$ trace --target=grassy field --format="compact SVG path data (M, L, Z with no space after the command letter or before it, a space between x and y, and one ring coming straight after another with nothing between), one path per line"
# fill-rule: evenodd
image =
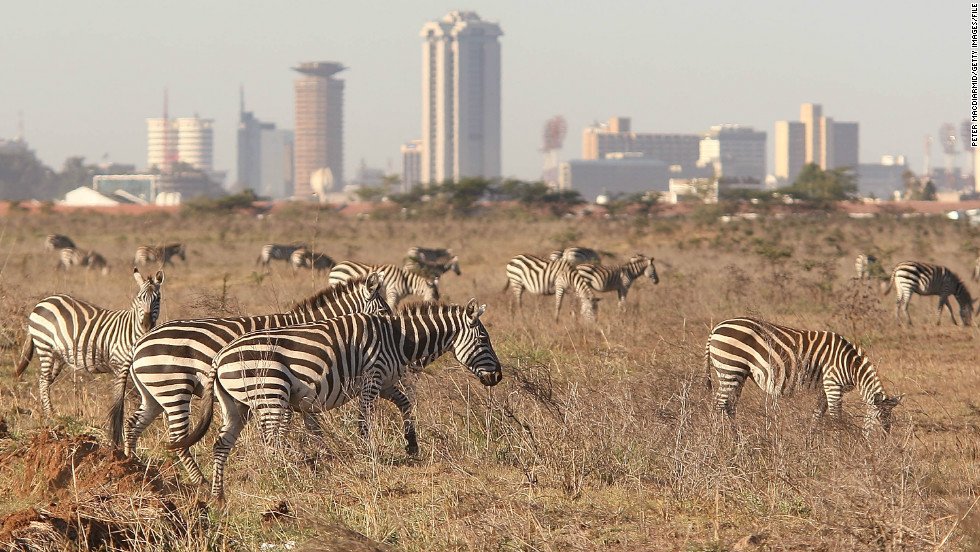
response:
M51 509L51 499L81 501L82 471L74 462L62 485L38 484L36 451L53 439L73 443L48 456L98 448L129 477L142 468L158 483L124 487L141 496L155 492L172 514L144 516L132 497L130 518L149 538L136 549L288 549L291 541L310 549L651 550L973 550L980 548L980 413L977 329L934 324L936 298L913 297L911 329L895 324L893 295L883 296L878 284L851 281L855 254L874 251L887 267L907 258L940 263L968 279L980 242L980 232L945 219L882 217L861 221L820 215L714 224L691 219L393 221L346 219L296 208L266 217L158 214L141 217L75 214L12 215L0 221L0 409L6 428L0 441L0 519L31 507ZM167 269L161 319L278 311L325 286L325 274L293 273L282 264L265 274L254 265L262 243L304 241L338 259L398 263L409 245L450 246L460 257L462 276L446 275L440 285L444 300L463 303L473 296L489 307L484 319L505 369L505 381L489 391L448 355L413 378L422 453L417 460L406 457L397 410L385 402L375 419L373 455L357 434L355 405L327 414L327 436L313 439L296 422L284 450L269 450L250 426L233 452L227 470L228 511L205 507L206 493L188 486L166 450L162 421L156 421L140 442L139 456L149 467L115 457L103 440L109 378L63 375L53 388L57 420L44 419L37 396L36 360L20 382L12 376L29 310L47 294L63 291L111 308L126 308L136 288L130 274L132 253L139 244L181 240L188 244L188 261ZM749 383L740 400L737 436L711 410L711 395L704 389L702 355L710 327L726 318L749 313L791 326L837 330L868 351L889 394L905 393L890 436L862 437L863 406L855 393L844 395L845 420L808 432L815 396L800 395L773 401ZM559 322L552 321L553 298L527 297L521 312L502 291L505 263L516 253L542 253L571 244L595 247L623 260L637 251L655 257L661 284L642 281L632 289L625 314L618 313L613 295L601 302L597 324L581 322L567 305ZM113 268L109 275L55 272L56 257L41 250L48 232L64 233L107 256ZM194 451L208 467L213 433ZM186 532L167 531L175 515Z

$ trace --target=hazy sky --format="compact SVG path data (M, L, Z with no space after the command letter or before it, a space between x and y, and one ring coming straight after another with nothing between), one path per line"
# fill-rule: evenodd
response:
M245 85L247 108L284 129L293 126L293 65L300 61L333 60L346 64L345 163L349 177L361 161L400 172L399 144L420 135L420 27L454 9L470 9L502 26L503 173L528 179L540 176L542 160L539 151L543 121L558 113L567 117L569 129L562 158L580 156L582 127L614 115L632 116L634 131L699 133L718 123L746 124L767 131L771 167L773 121L798 118L800 102L819 102L834 119L860 121L861 161L874 162L884 153L905 153L916 171L922 168L924 135L935 135L942 122L958 123L969 115L970 83L969 2L739 1L726 3L569 0L560 2L476 1L461 5L437 1L347 2L159 1L9 2L0 21L0 137L16 135L18 111L23 111L27 139L45 162L58 168L69 154L145 165L146 155L145 118L161 115L163 88L169 86L171 116L198 115L215 119L215 166L234 175L239 83ZM933 146L934 166L942 163L940 148Z

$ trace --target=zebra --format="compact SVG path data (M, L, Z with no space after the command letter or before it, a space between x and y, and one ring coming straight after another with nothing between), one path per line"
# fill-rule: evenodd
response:
M407 258L403 267L406 272L417 274L428 279L432 279L440 277L447 272L452 271L457 275L461 275L458 257L454 255L452 258L442 261L424 261L411 257Z
M413 246L406 252L406 259L413 259L425 263L432 263L449 260L455 256L451 249L437 248L428 248L417 246Z
M950 294L956 298L964 326L972 325L973 300L969 291L956 274L946 267L913 261L904 261L894 268L887 286L883 292L887 294L894 284L896 295L896 318L901 324L901 311L905 312L908 322L912 324L908 308L913 293L925 296L936 295L940 297L936 321L939 326L944 306L948 309L953 323L957 324L949 300Z
M539 295L552 295L556 293L556 282L560 275L566 275L572 270L572 266L562 258L549 261L533 255L523 254L511 259L506 267L508 281L503 290L505 293L509 288L516 298L519 308L522 308L522 297L525 290L531 293Z
M58 268L66 271L75 266L83 267L89 270L98 270L104 275L108 274L109 268L105 257L98 253L93 251L85 251L72 247L61 249L59 253L60 259Z
M234 317L171 321L158 327L143 337L134 348L130 374L141 399L140 405L126 422L124 453L129 456L135 452L138 439L149 424L163 412L166 416L169 439L173 443L184 437L189 426L191 395L201 395L212 359L224 346L240 336L252 331L325 319L349 313L391 313L385 300L381 274L372 274L337 286L329 287L293 306L286 313L247 317ZM203 474L187 449L176 453L195 484L203 481ZM122 440L122 423L123 401L114 404L110 426L111 434L117 443Z
M715 404L717 410L734 419L738 399L746 379L750 377L765 392L773 396L787 396L798 390L817 391L820 397L814 416L818 419L828 412L835 418L840 417L842 394L856 388L869 409L865 421L865 433L870 432L876 420L886 433L890 430L892 409L901 402L902 396L889 396L885 393L875 368L862 350L837 333L826 331L806 331L778 325L755 318L744 317L725 320L714 327L705 346L704 361L708 389L711 389L711 370L713 366L718 382Z
M560 275L556 284L556 318L560 311L563 295L566 288L570 286L575 287L580 298L594 298L594 291L599 293L617 291L620 310L624 310L626 297L631 286L640 276L646 276L655 284L659 284L659 279L654 263L654 259L638 253L626 263L612 267L586 263L575 266L571 272ZM595 300L587 301L583 299L583 306L595 305ZM586 313L590 318L594 318L594 313ZM569 277L570 273L574 273L576 278Z
M295 272L302 268L307 268L320 271L328 270L334 267L337 263L330 257L321 253L315 253L304 247L301 247L292 252L288 261Z
M134 259L134 263L138 265L160 262L161 266L172 265L171 259L176 256L186 263L186 248L184 244L180 243L172 243L160 247L143 245L137 248Z
M18 377L24 372L37 351L40 363L39 388L43 410L48 417L53 416L49 388L67 364L75 371L84 369L92 373L113 373L115 397L117 401L123 401L126 372L132 359L133 344L155 326L160 310L161 288L165 274L161 271L146 279L134 267L133 276L140 288L129 310L107 310L67 295L52 295L38 303L28 317L28 336L15 372Z
M407 453L415 457L419 451L411 400L398 387L406 365L439 356L450 350L485 386L494 386L502 380L502 368L480 317L487 307L471 299L467 305L416 304L395 315L349 315L324 321L254 332L239 338L224 348L213 360L211 384L204 395L205 410L201 421L185 439L169 446L173 448L189 447L207 433L213 413L212 395L216 395L222 412L223 422L214 446L214 461L211 494L218 502L224 499L224 466L250 412L257 414L264 441L275 445L281 438L293 410L312 415L339 407L358 397L361 414L360 433L368 439L372 411L379 396L396 404L402 414Z
M256 259L256 263L265 267L269 266L272 260L280 260L289 262L292 254L297 250L301 248L307 248L306 244L293 244L289 245L277 244L267 244L262 247L259 257Z
M552 252L547 259L550 261L556 261L562 258L571 265L574 266L585 263L590 263L601 264L601 259L599 254L595 250L582 247L570 247L563 250L557 250Z
M866 254L859 254L855 260L855 265L856 279L861 280L867 280L871 278L873 269L877 267L878 263L878 259L874 255Z
M427 302L438 301L440 297L438 287L439 278L429 278L410 272L391 264L379 265L366 264L352 261L344 261L334 266L328 276L329 283L333 285L373 272L384 272L383 282L386 289L388 303L392 308L396 307L401 299L408 295L413 294L417 295Z
M46 236L44 248L47 251L54 251L66 248L75 248L76 246L72 239L67 236L59 234L50 234Z

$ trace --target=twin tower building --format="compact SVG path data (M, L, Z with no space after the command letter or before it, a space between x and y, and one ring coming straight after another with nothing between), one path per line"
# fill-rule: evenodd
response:
M501 176L501 70L499 37L503 34L498 24L482 20L475 12L453 11L441 19L426 23L422 29L422 75L421 138L407 145L411 157L404 165L403 183L407 188L420 183L434 183L474 176L491 178ZM345 181L344 166L344 82L339 76L346 67L337 62L308 62L292 68L299 74L295 81L295 127L291 145L288 136L275 138L274 153L263 151L263 133L274 132L274 126L260 122L243 108L239 131L239 181L241 186L274 197L292 196L301 199L312 199L340 189ZM265 175L271 172L261 166L289 156L290 145L292 149L292 175L292 190L284 182L278 191L270 188Z

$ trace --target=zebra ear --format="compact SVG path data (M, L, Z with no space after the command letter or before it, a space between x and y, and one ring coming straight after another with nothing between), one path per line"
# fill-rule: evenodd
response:
M138 269L139 268L134 267L133 271L133 275L135 280L137 284L142 285L144 281L144 279L140 273Z
M368 289L371 293L375 293L380 284L380 278L379 273L375 272L371 272L368 276L365 282Z
M475 298L471 298L467 303L464 310L468 316L473 317L475 316L477 301Z
M161 285L165 279L165 275L163 271L161 270L157 272L155 279L157 285Z

